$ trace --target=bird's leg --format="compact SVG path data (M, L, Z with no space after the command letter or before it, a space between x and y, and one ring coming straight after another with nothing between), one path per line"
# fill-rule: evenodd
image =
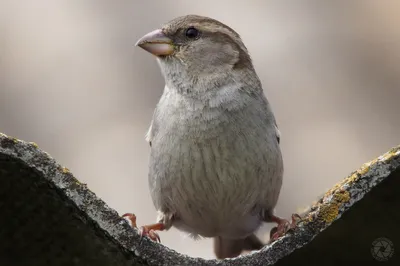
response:
M284 235L290 230L295 228L297 224L297 219L301 219L301 217L297 214L292 214L291 219L291 223L287 220L274 215L269 216L270 221L276 222L279 225L271 230L270 243L274 242L276 240L280 237Z
M154 224L153 224L142 226L139 228L141 236L147 236L154 241L159 242L161 242L158 233L155 231L162 231L165 229L165 225L162 223L156 223Z
M160 242L160 238L157 232L155 231L161 231L165 230L165 226L164 223L160 222L154 224L142 226L139 229L140 235L149 237L152 241ZM136 220L136 216L131 213L127 213L122 216L122 217L126 219L130 224L133 228L137 228Z

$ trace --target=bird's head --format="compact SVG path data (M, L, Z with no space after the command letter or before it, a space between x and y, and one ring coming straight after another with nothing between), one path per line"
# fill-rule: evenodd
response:
M136 45L151 53L157 57L159 63L167 84L172 82L171 86L180 86L176 83L187 84L195 84L201 82L217 84L221 83L236 71L247 70L254 71L249 54L238 33L224 24L216 20L206 17L194 15L186 15L188 16L179 17L167 23L160 29L155 30L145 35L138 41Z

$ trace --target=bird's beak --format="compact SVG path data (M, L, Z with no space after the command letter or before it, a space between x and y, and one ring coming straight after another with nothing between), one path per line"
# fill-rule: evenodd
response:
M138 46L151 53L154 55L159 56L164 56L172 54L174 50L174 48L172 40L165 35L160 29L157 29L145 35L141 38L140 38L136 44L136 46Z

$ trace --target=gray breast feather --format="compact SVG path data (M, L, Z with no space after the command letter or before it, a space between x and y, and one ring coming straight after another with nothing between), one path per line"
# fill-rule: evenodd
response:
M282 182L283 166L281 154L277 140L277 129L273 115L268 112L268 104L263 97L255 98L238 90L226 92L224 101L219 100L207 101L187 99L173 91L166 90L157 106L147 138L152 142L149 175L149 184L153 201L157 210L176 214L180 221L175 225L184 230L204 236L213 236L217 234L241 234L245 235L259 225L260 219L257 211L274 209L277 201Z

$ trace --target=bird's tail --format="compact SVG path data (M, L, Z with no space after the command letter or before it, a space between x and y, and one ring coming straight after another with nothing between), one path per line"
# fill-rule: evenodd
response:
M215 254L218 259L231 258L238 256L245 250L249 251L261 249L264 245L258 238L256 235L253 234L243 239L230 239L219 237L219 236L214 238L214 250Z

